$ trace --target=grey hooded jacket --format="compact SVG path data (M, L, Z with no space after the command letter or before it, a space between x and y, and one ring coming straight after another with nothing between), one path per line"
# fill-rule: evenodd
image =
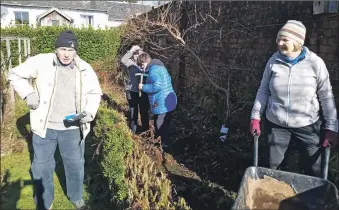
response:
M306 53L305 58L293 66L285 62L281 54L277 52L271 57L266 65L259 90L258 90L251 115L251 119L260 119L266 108L266 116L269 121L281 126L291 128L297 128L307 126L316 122L320 117L321 110L325 121L324 128L338 132L337 112L336 108L328 71L324 62L321 58L305 47Z
M133 52L131 51L127 51L127 53L121 58L121 62L125 65L128 71L129 78L128 83L127 82L125 89L134 92L139 92L138 86L139 82L139 80L135 74L138 73L142 73L141 69L138 67L135 61L130 58L133 56Z

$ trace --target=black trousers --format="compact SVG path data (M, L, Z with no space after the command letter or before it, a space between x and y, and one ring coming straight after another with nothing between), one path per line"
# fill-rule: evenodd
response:
M306 175L321 177L322 168L321 164L324 148L320 145L321 129L321 122L320 120L315 123L311 125L299 128L287 128L279 126L267 120L267 131L268 136L269 156L269 162L270 168L275 169L280 169L283 161L285 157L285 153L288 148L291 141L294 141L298 150L300 154L301 167Z
M133 133L137 133L138 123L138 113L140 108L140 114L142 126L141 127L141 132L146 131L149 129L149 116L148 112L149 108L149 101L148 96L147 94L142 92L142 94L140 98L138 92L126 91L126 97L128 101L129 107L129 112L128 116L129 120L129 126Z
M154 121L155 133L155 138L161 137L162 146L168 146L170 149L172 146L172 141L170 141L169 136L169 132L170 124L172 116L172 112L167 112L169 113L158 114L160 115L154 115L155 119Z

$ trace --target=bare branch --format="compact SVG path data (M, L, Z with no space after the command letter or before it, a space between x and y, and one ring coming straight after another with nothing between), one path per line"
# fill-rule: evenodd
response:
M230 93L232 86L232 75L240 72L251 76L255 79L253 73L259 71L252 68L245 68L235 65L235 61L241 53L242 44L237 44L239 53L235 53L233 58L224 63L217 59L207 59L201 56L201 49L207 46L211 43L217 43L218 47L223 47L222 40L232 34L241 34L249 38L254 39L258 37L254 31L235 21L227 20L232 28L222 28L219 30L201 29L208 24L220 23L221 7L219 6L216 17L212 15L213 2L210 1L207 8L198 8L197 3L191 2L174 2L174 1L145 15L141 15L136 17L130 21L130 26L124 38L127 39L122 43L126 45L137 42L141 42L148 46L151 53L162 59L169 60L179 59L182 54L192 57L199 67L205 78L193 78L197 81L207 81L212 87L211 91L215 94L220 95L226 106L226 121L233 115L246 107L249 102L245 102L243 106L233 99ZM167 43L164 47L158 43L160 33L162 37L166 37ZM184 17L188 18L184 27L180 26L181 22ZM185 87L189 88L194 85L202 84L194 81ZM185 17L186 9L193 12ZM182 95L179 92L178 96Z

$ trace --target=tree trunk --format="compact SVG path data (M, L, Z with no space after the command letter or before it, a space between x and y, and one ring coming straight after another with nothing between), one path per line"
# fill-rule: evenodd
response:
M185 89L185 64L186 51L183 51L180 56L179 58L179 62L178 81L178 85L177 89L179 93L183 93L183 92ZM182 17L180 21L180 30L182 34L187 27L188 21L187 11L186 10L187 2L182 2L181 9ZM183 94L180 94L179 98L178 96L178 103L180 103L182 102ZM183 38L185 40L186 38L186 34Z

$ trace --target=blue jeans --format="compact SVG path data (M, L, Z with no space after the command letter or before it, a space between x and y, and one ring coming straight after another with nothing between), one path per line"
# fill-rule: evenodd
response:
M54 192L53 173L55 169L55 163L54 154L58 143L59 146L60 154L62 158L64 166L66 179L67 195L72 203L73 203L82 199L84 174L84 143L80 144L81 137L79 129L65 130L57 130L47 129L46 137L42 138L34 133L33 138L34 158L31 167L36 192L35 201L38 208L47 209L50 207L54 199Z

